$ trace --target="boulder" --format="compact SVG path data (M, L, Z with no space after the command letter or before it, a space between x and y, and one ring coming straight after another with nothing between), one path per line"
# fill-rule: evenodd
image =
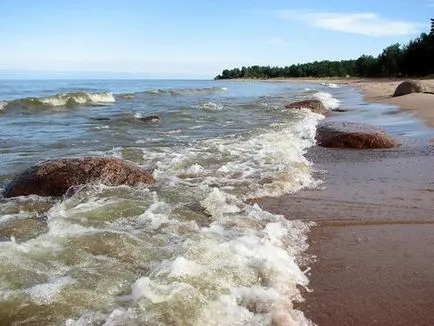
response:
M425 92L425 87L421 81L409 80L403 82L398 85L394 92L393 97L395 97L405 95L412 93L421 93Z
M23 196L33 194L41 196L62 196L72 187L94 182L100 182L110 186L123 185L133 186L140 183L149 184L156 183L150 172L131 162L109 157L78 157L76 158L62 158L45 161L29 168L22 173L16 176L6 187L4 193L4 197L8 197Z
M377 148L392 148L397 146L400 144L394 140L383 131L367 125L347 122L327 122L329 123L320 124L317 129L316 138L318 145L323 147L340 148L368 149Z
M148 116L137 118L137 119L143 122L155 122L160 121L160 117L155 115L150 115L152 116Z
M333 109L332 112L339 112L337 113L348 112L349 110L350 109L342 108L335 108L337 109Z
M328 111L320 100L312 99L308 100L306 100L293 103L285 105L286 108L291 109L297 109L306 108L312 111L312 112L320 114L325 115L329 112Z

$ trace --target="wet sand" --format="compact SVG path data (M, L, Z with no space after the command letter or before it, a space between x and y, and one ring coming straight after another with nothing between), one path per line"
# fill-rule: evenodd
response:
M434 325L434 144L426 139L420 139L394 149L378 150L352 150L312 148L307 155L314 165L318 179L323 179L323 184L315 189L306 189L297 193L279 198L265 198L257 200L258 204L270 211L284 215L290 219L301 219L318 222L309 235L310 247L307 252L307 256L315 259L305 265L312 268L309 276L311 292L304 292L305 302L298 307L310 319L320 325Z
M299 307L312 320L319 325L428 325L434 325L434 224L377 224L371 225L337 226L323 226L313 230L311 234L311 246L310 253L317 255L317 261L313 266L310 286L314 292L304 294L306 302Z
M310 288L314 291L304 293L305 303L299 306L306 316L319 325L434 325L434 178L434 147L429 145L412 148L403 148L392 150L374 150L349 151L334 149L314 149L309 155L318 162L319 175L324 181L323 186L317 189L305 190L279 199L267 198L257 201L260 205L293 219L303 219L318 222L309 236L310 247L307 253L309 257L316 257L316 262L306 265L312 268L310 275Z

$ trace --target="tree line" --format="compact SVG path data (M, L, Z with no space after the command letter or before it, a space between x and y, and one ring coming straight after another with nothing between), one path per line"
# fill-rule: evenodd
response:
M407 45L394 44L387 47L376 57L369 55L362 55L358 59L335 61L324 60L301 64L294 64L290 66L280 67L261 66L257 65L232 69L226 69L214 79L255 78L260 79L294 77L393 77L416 76L421 77L434 74L434 19L431 19L431 25L430 34L422 33L419 37L412 40Z

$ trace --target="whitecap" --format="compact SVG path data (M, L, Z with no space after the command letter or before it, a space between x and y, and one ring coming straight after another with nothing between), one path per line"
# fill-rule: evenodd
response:
M340 101L334 97L333 96L332 94L325 92L318 92L314 94L313 95L313 96L320 100L328 110L332 110L337 108L340 104Z
M338 88L340 87L336 84L334 83L321 83L321 85L329 88Z

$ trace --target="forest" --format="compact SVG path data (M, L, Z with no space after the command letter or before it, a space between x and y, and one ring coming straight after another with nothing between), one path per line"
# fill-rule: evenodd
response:
M429 33L422 33L418 38L411 40L408 44L402 45L398 43L388 46L376 57L369 55L363 55L356 59L349 60L333 61L326 60L309 63L298 64L282 67L259 66L257 65L232 69L226 69L214 79L232 79L236 78L257 79L282 78L295 77L407 77L411 76L418 77L422 77L434 74L434 19L431 19L431 28Z

